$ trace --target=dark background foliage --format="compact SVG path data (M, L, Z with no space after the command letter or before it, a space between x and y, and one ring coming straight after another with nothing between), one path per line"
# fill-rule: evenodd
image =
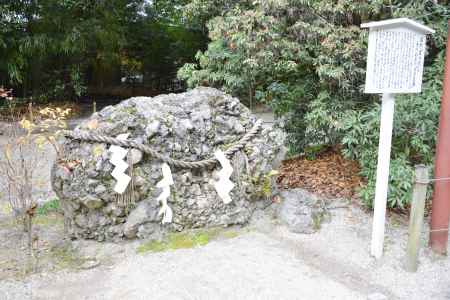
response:
M188 24L182 14L183 7L189 1L102 0L98 1L86 0L7 0L0 3L0 85L12 87L18 97L33 97L34 101L44 100L49 101L74 99L96 92L108 96L108 88L120 85L122 77L127 77L131 80L137 76L142 76L142 81L152 87L151 83L156 79L174 80L177 68L192 60L196 51L205 47L206 37L199 26Z

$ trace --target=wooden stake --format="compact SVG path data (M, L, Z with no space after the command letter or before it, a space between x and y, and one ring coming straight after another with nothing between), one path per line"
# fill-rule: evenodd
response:
M418 258L420 247L420 236L423 224L425 203L428 183L429 179L428 174L428 168L423 165L417 165L415 171L415 183L412 200L409 227L409 235L406 254L406 263L405 267L408 272L416 272L418 267Z
M30 119L30 123L31 121L33 124L34 120L33 111L33 106L32 102L29 102L28 107Z

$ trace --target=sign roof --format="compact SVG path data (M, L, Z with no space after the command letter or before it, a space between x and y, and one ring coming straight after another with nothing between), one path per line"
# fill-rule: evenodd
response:
M365 23L361 24L361 28L386 28L405 27L419 32L423 34L431 34L435 32L434 30L426 26L407 18L397 18L395 19L391 19L380 21Z

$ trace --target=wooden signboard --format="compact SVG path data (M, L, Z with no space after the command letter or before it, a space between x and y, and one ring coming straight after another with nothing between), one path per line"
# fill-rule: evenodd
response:
M374 206L374 217L372 233L371 254L377 258L381 258L383 250L386 207L388 188L391 145L395 102L394 93L421 93L422 77L426 43L426 35L435 32L431 29L407 18L401 18L362 24L361 28L369 28L369 38L365 93L373 93L382 94L382 103L378 157L376 187Z

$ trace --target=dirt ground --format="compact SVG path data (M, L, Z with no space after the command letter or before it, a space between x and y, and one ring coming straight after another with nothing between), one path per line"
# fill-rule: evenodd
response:
M121 244L101 243L89 241L63 241L63 230L60 217L54 214L42 217L39 226L39 248L36 272L23 264L26 252L23 246L24 240L18 228L7 223L4 215L0 228L1 245L0 262L0 299L197 299L429 299L450 299L450 258L433 255L425 246L428 228L423 231L423 247L420 256L420 266L417 273L409 273L403 270L403 265L407 235L407 223L403 216L390 215L387 229L385 255L378 261L369 255L371 215L355 205L334 201L330 210L331 220L323 225L319 232L309 235L293 234L265 213L258 212L249 227L234 229L236 233L225 239L212 240L202 246L187 247L183 249L138 253L145 241L135 241ZM15 257L18 262L15 266L11 261Z

